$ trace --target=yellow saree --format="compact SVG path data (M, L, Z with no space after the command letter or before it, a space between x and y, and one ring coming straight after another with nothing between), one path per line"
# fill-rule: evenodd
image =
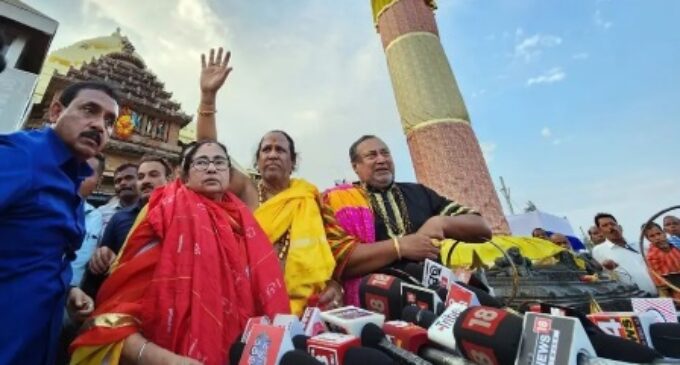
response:
M272 243L278 240L288 231L290 243L285 265L284 279L290 298L291 312L297 315L301 315L307 304L308 299L313 295L319 293L325 288L326 282L330 280L335 266L335 261L326 237L318 199L318 190L313 184L301 179L291 179L290 187L261 204L254 213L256 219Z

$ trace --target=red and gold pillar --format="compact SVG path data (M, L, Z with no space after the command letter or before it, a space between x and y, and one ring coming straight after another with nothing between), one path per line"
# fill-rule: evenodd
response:
M509 233L508 226L477 139L471 127L467 110L440 41L434 14L435 5L434 0L372 0L373 15L385 52L391 79L403 129L406 135L417 179L441 194L474 208L481 212L491 225L494 233Z

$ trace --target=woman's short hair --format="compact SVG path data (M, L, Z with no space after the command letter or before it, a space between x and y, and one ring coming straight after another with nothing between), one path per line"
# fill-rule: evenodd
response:
M231 162L226 146L216 140L206 139L204 140L197 141L187 146L187 148L183 151L182 156L181 166L182 176L184 178L188 177L189 171L195 155L198 149L202 146L208 144L217 144L224 152L228 161L230 169L232 167Z

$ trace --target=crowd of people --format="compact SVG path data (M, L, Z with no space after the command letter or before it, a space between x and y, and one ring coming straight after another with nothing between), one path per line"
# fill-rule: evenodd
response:
M183 148L177 167L160 156L148 155L135 163L120 164L113 173L115 197L97 209L86 201L101 179L106 163L102 151L110 137L110 127L118 116L119 100L114 87L96 80L69 85L52 103L48 112L51 128L0 135L0 233L6 240L0 247L0 308L5 325L0 335L0 364L225 364L230 346L240 336L248 319L257 315L301 314L308 305L327 309L359 304L359 280L368 273L404 269L407 263L439 258L438 240L449 239L475 243L489 241L492 231L478 212L440 195L422 184L394 182L395 168L389 148L377 135L361 135L348 149L348 159L359 181L322 191L304 179L291 177L299 162L295 142L284 130L273 130L253 142L257 147L253 165L258 174L254 178L233 164L227 146L217 141L216 98L231 72L229 53L220 48L201 56L200 96L196 141ZM666 215L662 227L655 223L641 227L651 245L646 253L650 271L637 248L626 241L614 216L601 212L589 232L593 245L592 255L602 266L652 295L674 295L664 277L680 271L680 218ZM569 250L568 237L538 228L532 233Z
M654 221L642 225L641 232L648 244L641 247L634 242L627 241L623 234L623 229L614 216L607 213L598 213L594 218L594 224L588 231L589 239L593 246L591 250L592 256L595 260L618 279L624 282L637 285L640 289L653 296L671 297L680 300L680 292L677 288L680 277L680 218L673 215L667 215L663 217L663 227ZM573 249L565 235L558 233L549 233L541 227L532 230L533 237L549 240L558 245L567 249Z
M202 56L197 141L184 148L179 165L174 167L159 156L146 156L134 164L123 164L114 171L115 198L97 210L85 201L98 182L106 162L101 155L120 106L115 89L102 81L80 82L66 87L50 107L48 115L53 127L0 136L0 163L5 177L0 188L0 233L8 239L0 248L0 311L6 325L0 335L0 363L7 364L171 364L226 364L228 348L239 337L249 317L282 313L301 314L305 307L312 305L327 309L358 302L358 279L367 274L390 268L403 268L408 262L439 258L438 241L446 238L479 243L491 238L490 228L479 214L419 184L394 182L395 167L388 147L378 136L361 136L349 148L349 162L359 178L356 183L337 186L323 192L305 179L291 177L298 163L294 140L282 130L269 131L259 140L255 160L258 177L253 178L233 165L227 147L217 141L215 97L230 73L229 54L219 49Z

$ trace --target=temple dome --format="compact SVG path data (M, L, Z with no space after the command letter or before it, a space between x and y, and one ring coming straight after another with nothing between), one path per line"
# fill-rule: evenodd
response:
M41 100L52 76L56 72L62 74L66 74L71 67L79 68L82 64L105 55L113 53L130 53L132 57L136 58L145 68L144 63L140 55L135 52L134 48L126 36L121 34L120 29L116 29L111 35L88 39L77 42L69 46L58 49L50 53L42 69L34 95L33 100L34 103L39 103Z

